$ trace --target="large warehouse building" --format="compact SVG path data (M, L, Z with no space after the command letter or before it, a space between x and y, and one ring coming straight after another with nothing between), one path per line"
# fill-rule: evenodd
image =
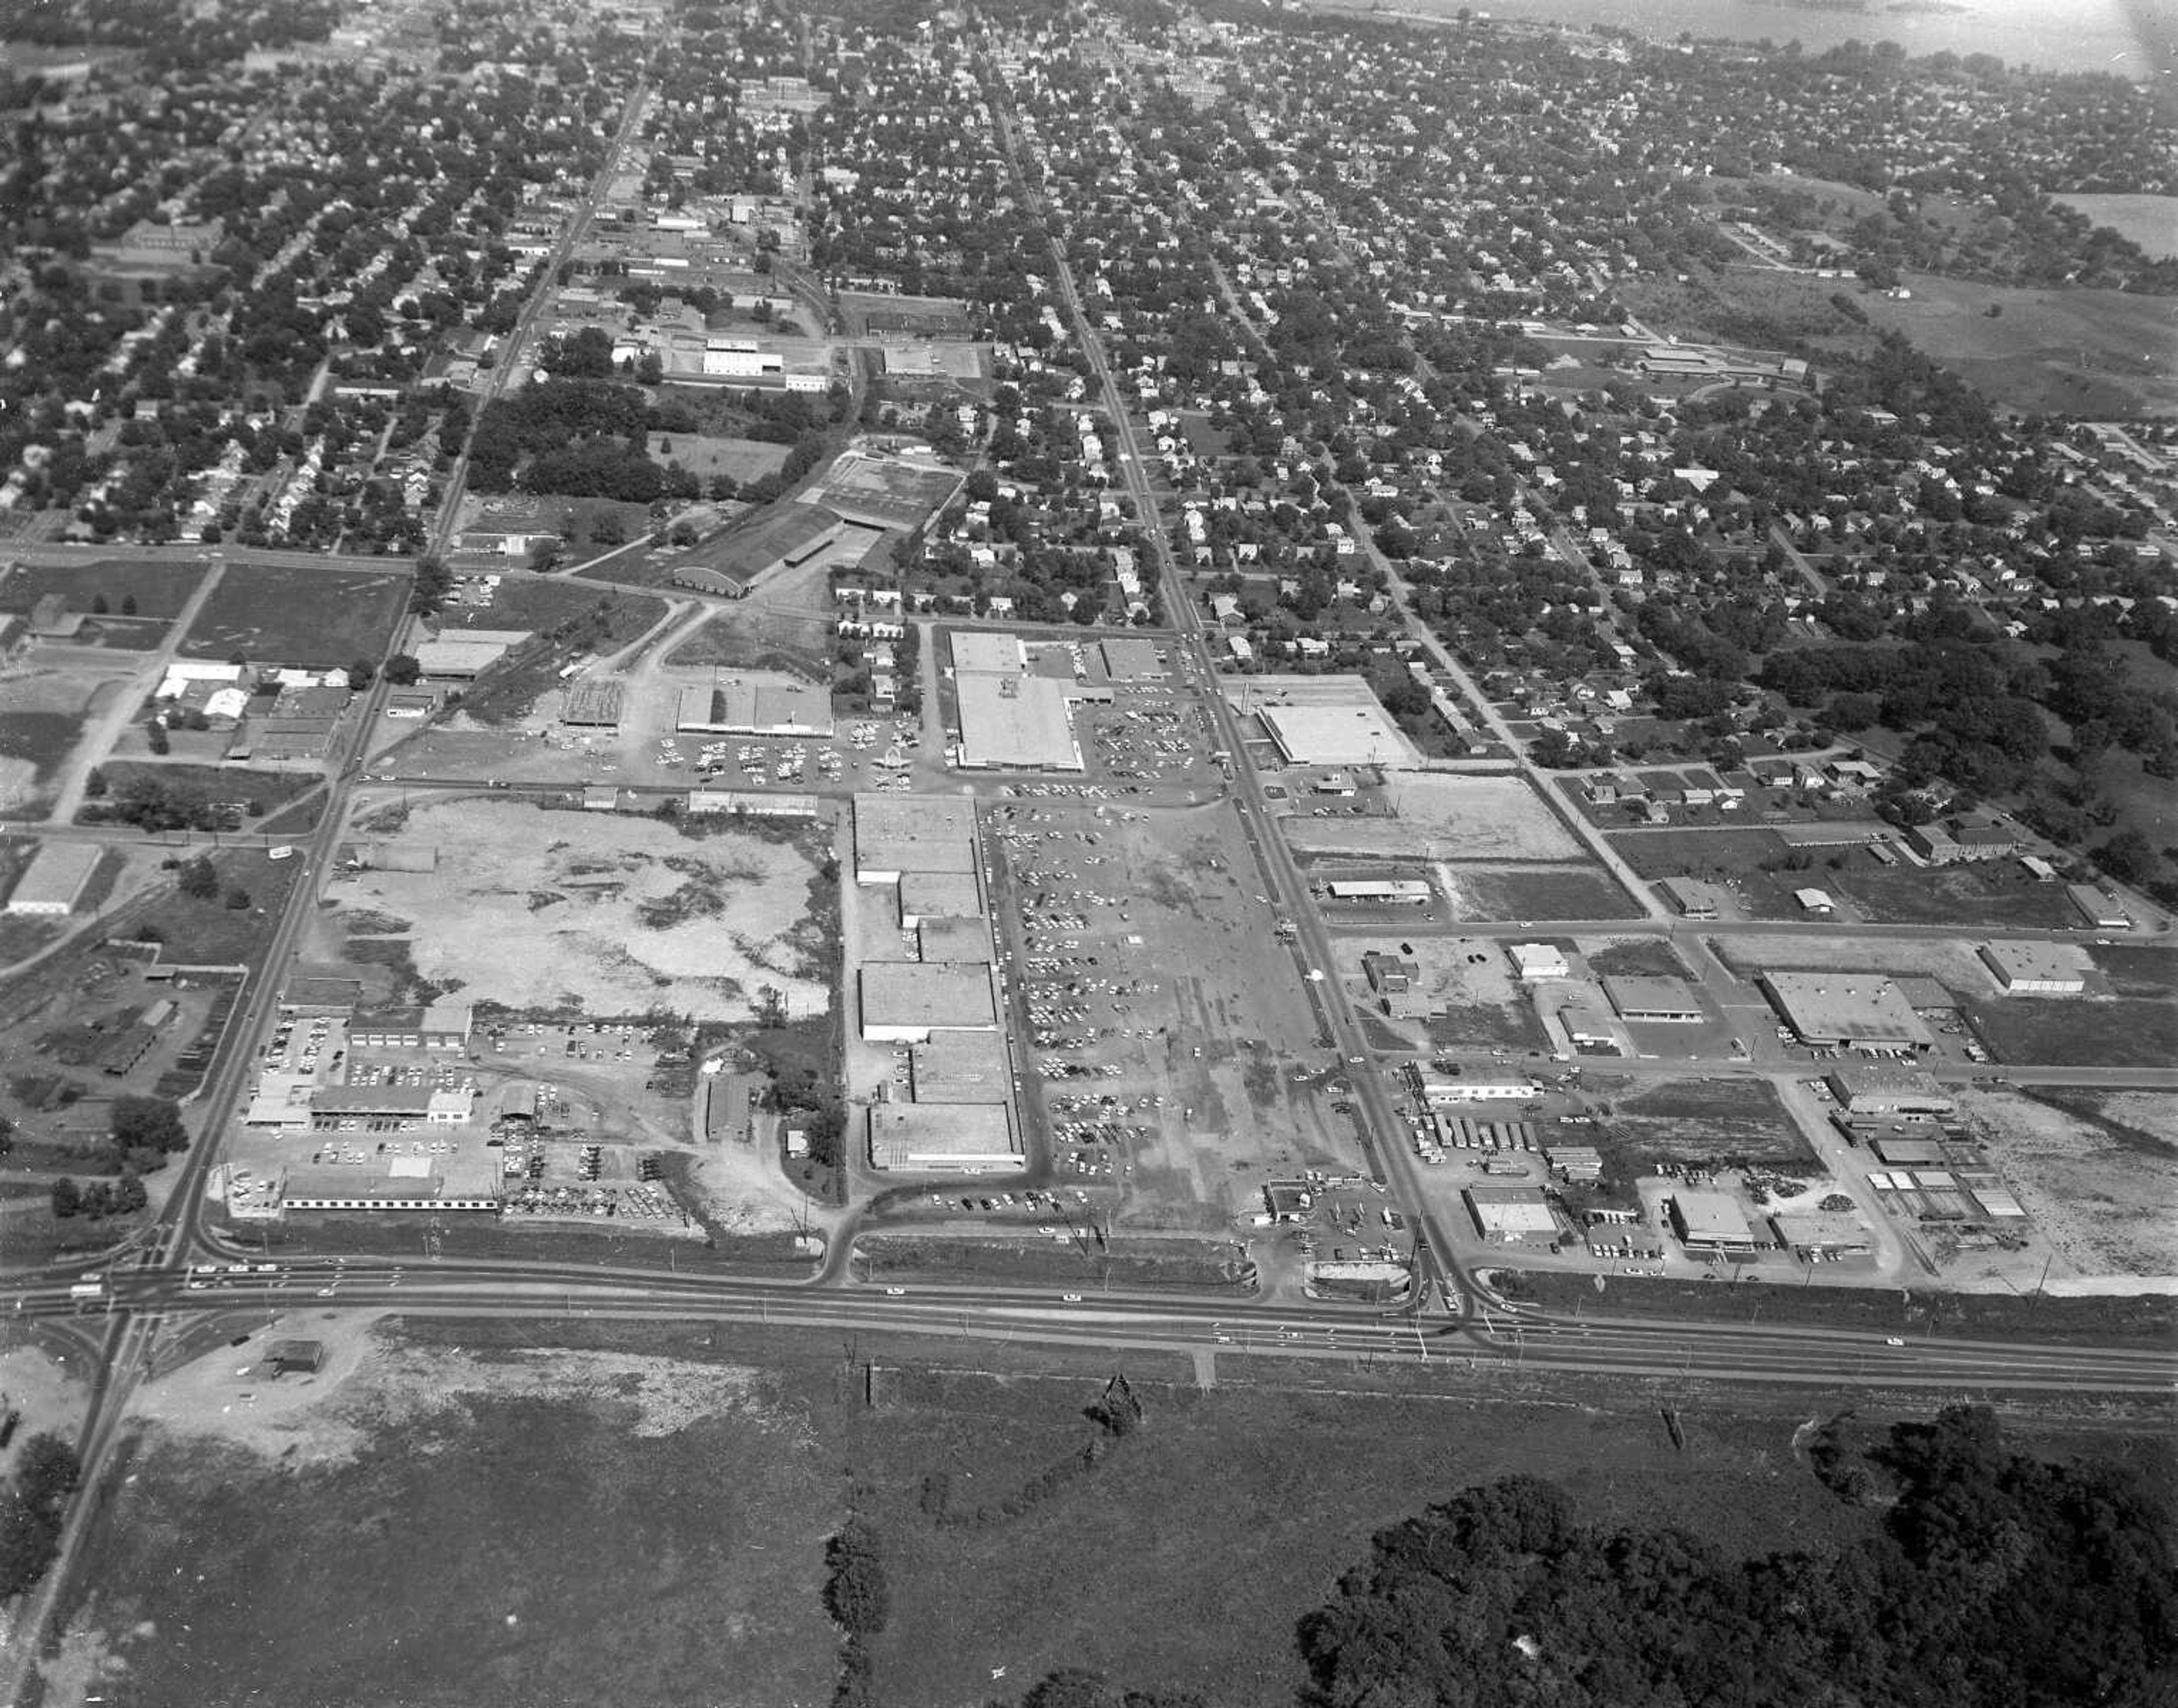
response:
M1985 943L1977 947L1978 957L2006 993L2018 995L2077 995L2083 993L2086 985L2085 955L2074 946L2023 940L2006 940Z
M1884 1117L1899 1116L1946 1116L1954 1112L1956 1101L1929 1075L1915 1068L1892 1063L1843 1063L1825 1075L1825 1082L1843 1111L1853 1117Z
M867 1041L925 1043L933 1031L948 1029L994 1030L998 1021L991 968L987 963L870 963L861 968L861 1034Z
M928 920L979 916L984 914L980 883L974 871L907 870L898 877L899 921L903 930L917 930Z
M1368 705L1305 706L1274 706L1261 707L1258 715L1283 760L1289 764L1343 766L1361 765L1398 765L1406 762L1411 751L1404 734L1373 699Z
M1765 972L1758 981L1780 1017L1802 1043L1815 1047L1929 1050L1934 1037L1892 980L1880 974L1826 972Z
M926 1041L911 1049L911 1089L914 1100L922 1105L1004 1104L1010 1101L1010 1072L1005 1041L996 1031L932 1030Z
M1020 1167L1023 1157L1006 1105L886 1102L873 1105L868 1112L867 1140L871 1166L884 1170L922 1170L966 1173L1002 1171Z

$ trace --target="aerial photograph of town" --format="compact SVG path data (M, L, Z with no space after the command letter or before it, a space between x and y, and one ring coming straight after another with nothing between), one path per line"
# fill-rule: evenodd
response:
M2178 1708L2178 13L2116 0L0 0L0 1708Z

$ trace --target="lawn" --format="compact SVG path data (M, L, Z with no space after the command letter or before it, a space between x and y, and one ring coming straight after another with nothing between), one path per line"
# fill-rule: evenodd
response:
M129 601L134 601L134 615L145 619L170 619L178 614L203 580L207 567L200 563L167 563L102 560L53 565L23 565L0 581L0 612L28 613L41 597L51 592L63 593L72 611L91 614L101 598L113 617L127 615Z
M1705 880L1764 870L1770 863L1781 861L1789 852L1782 838L1769 829L1722 829L1716 830L1660 830L1614 833L1609 840L1637 875L1647 880L1683 875Z
M375 663L384 652L408 597L410 576L402 574L288 567L244 563L230 565L182 642L179 651L184 657L226 659L238 655L255 664L322 668L342 665L359 658Z
M722 473L742 484L778 472L791 449L787 445L732 437L701 434L653 433L649 439L649 455L662 464L677 461L687 472L706 480Z

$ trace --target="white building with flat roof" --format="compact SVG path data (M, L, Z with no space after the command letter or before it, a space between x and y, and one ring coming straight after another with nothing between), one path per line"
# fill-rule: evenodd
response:
M2001 940L1978 945L1976 954L2006 994L2078 995L2085 990L2087 969L2083 953L2074 946L2048 941Z
M81 903L101 864L103 849L96 843L49 841L42 842L8 898L4 909L9 914L54 917L71 915Z
M867 1112L867 1144L870 1165L881 1170L960 1173L1004 1172L1021 1167L1024 1159L1007 1105L929 1104L896 1102L875 1103Z
M937 1029L992 1030L997 1027L997 1011L991 966L988 963L871 962L860 970L861 1030L867 1041L922 1043Z

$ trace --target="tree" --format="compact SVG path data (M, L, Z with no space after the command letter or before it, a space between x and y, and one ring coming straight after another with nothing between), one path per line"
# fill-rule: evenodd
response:
M72 1177L63 1176L55 1180L51 1189L51 1206L52 1214L57 1220L68 1220L78 1214L81 1207L81 1193L77 1183Z
M220 882L218 871L208 856L200 854L182 864L177 881L180 892L184 896L194 900L209 900L219 894Z
M112 1113L112 1135L116 1143L123 1149L169 1153L186 1149L190 1140L178 1104L166 1099L126 1095L115 1099Z
M224 894L224 904L230 911L245 911L251 904L251 897L249 892L239 885L229 887Z
M397 686L411 685L419 680L422 673L419 662L413 655L402 652L394 654L386 661L382 674L388 683Z
M2115 833L2094 851L2094 858L2105 871L2124 882L2142 883L2154 874L2156 857L2154 849L2146 836L2137 829L2127 828Z
M376 666L366 658L358 657L347 665L347 682L351 690L359 692L368 689L376 676Z
M93 767L87 776L85 781L85 794L87 798L94 799L102 799L107 795L109 787L108 780L101 768Z
M856 1514L827 1542L828 1576L824 1589L825 1604L834 1619L851 1640L865 1638L882 1633L889 1619L889 1586L879 1552L877 1535L867 1520Z
M145 732L149 750L154 756L164 756L169 753L171 744L165 725L156 717L146 721Z

